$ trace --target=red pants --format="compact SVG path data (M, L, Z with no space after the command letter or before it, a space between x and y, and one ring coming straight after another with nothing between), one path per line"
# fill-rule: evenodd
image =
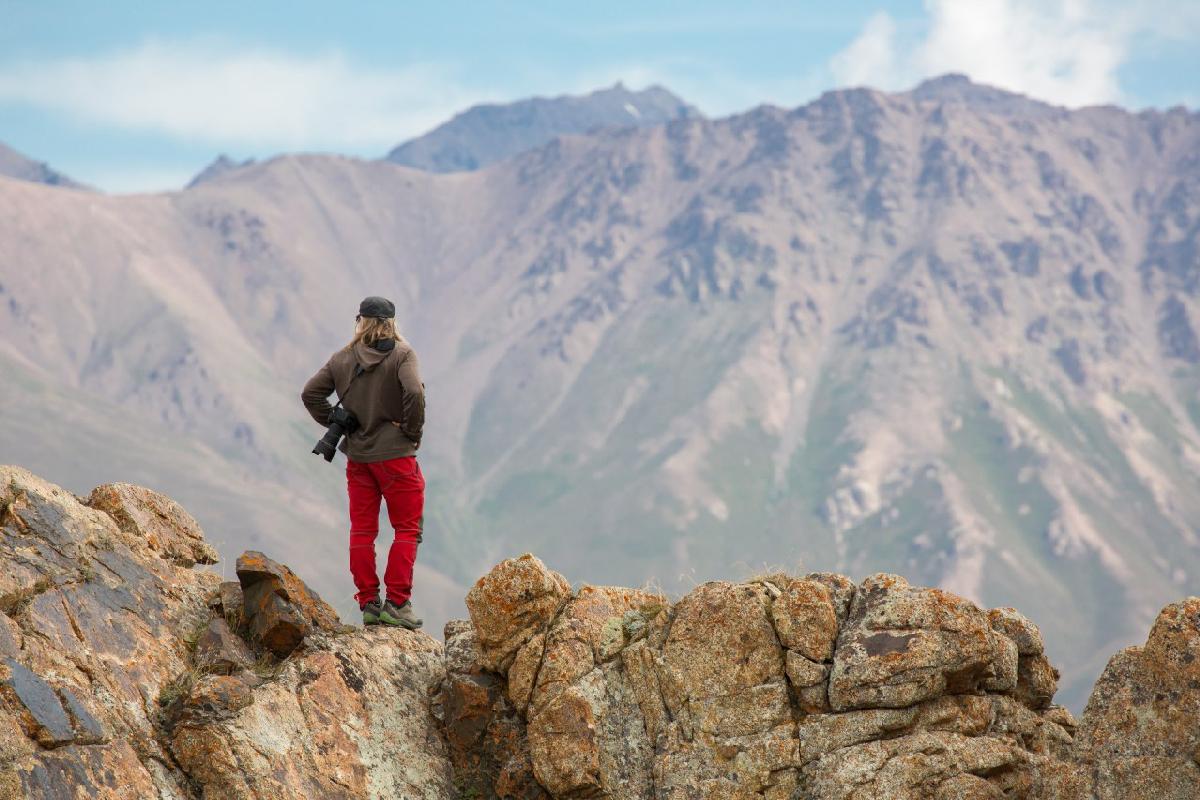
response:
M415 457L405 457L370 463L348 461L346 471L351 525L350 538L350 568L357 591L356 598L360 605L378 599L379 581L376 571L375 541L377 537L381 498L386 500L389 520L395 533L390 549L384 578L387 598L399 606L410 599L417 547L422 538L425 481Z

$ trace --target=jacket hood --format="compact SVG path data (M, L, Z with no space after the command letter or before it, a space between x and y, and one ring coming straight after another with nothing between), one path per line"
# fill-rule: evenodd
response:
M383 340L370 347L362 342L355 343L353 351L357 363L361 365L365 371L370 371L390 355L396 344L395 340Z

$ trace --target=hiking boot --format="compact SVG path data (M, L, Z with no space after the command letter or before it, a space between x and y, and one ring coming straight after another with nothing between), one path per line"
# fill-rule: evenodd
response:
M361 608L363 616L363 625L368 626L381 624L380 616L382 611L382 607L378 599L364 604Z
M407 601L402 605L398 606L389 600L383 606L378 618L381 624L403 627L410 630L414 630L422 626L423 620L417 617L413 611L411 601Z

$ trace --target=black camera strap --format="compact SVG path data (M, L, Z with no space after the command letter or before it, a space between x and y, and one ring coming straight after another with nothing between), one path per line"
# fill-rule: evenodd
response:
M342 406L344 398L349 392L356 379L366 371L361 364L356 363L354 372L346 387L345 391L339 395L338 401L334 404L333 409L335 409Z

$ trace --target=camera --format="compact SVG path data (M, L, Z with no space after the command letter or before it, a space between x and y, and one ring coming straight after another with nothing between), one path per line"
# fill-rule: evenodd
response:
M341 438L354 432L359 426L359 422L353 413L342 407L338 406L333 408L328 417L328 429L311 452L322 456L328 462L332 462L337 447Z

